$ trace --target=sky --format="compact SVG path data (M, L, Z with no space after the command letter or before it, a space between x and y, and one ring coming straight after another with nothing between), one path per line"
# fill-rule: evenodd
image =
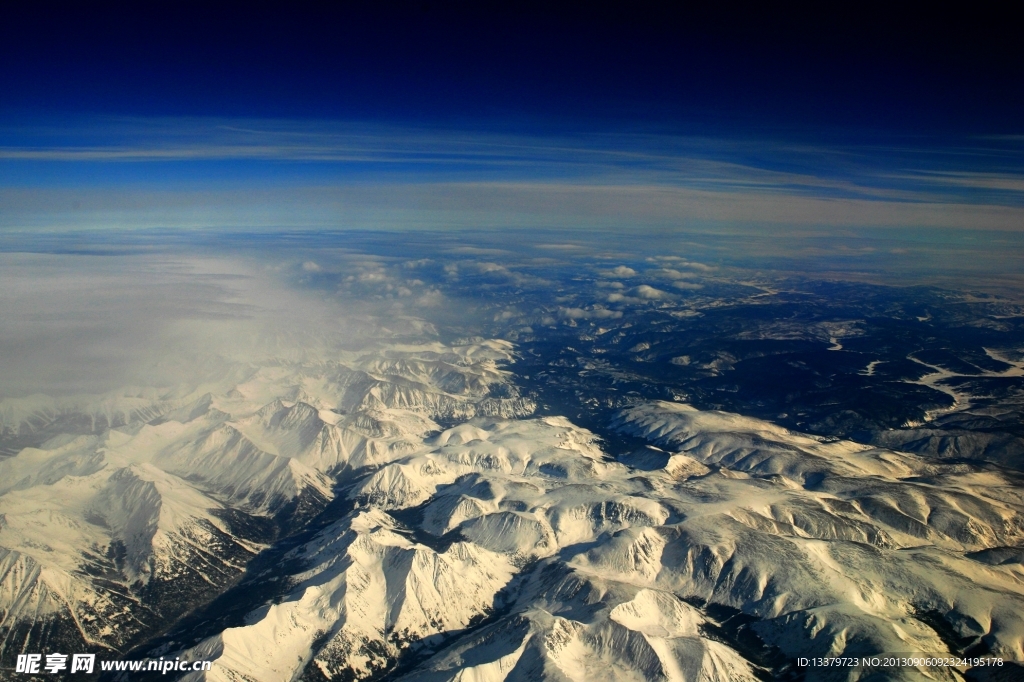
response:
M1024 97L1016 85L1024 74L1019 43L1010 16L995 9L974 13L873 11L854 8L799 13L768 7L739 10L664 9L664 3L468 3L454 2L338 3L331 9L301 2L270 9L213 3L167 3L146 10L108 3L71 6L42 2L31 6L20 3L4 8L2 59L5 109L25 112L385 120L459 128L486 124L534 129L572 129L600 124L674 129L681 123L706 132L832 126L832 134L848 135L848 128L988 134L1017 133Z
M1015 232L1024 224L1024 54L1010 20L995 10L970 16L842 9L817 14L774 10L666 10L658 3L541 5L404 2L256 8L222 4L176 3L143 10L127 5L14 4L0 10L0 230L11 232L128 229L492 229L512 227L767 233L862 229Z
M1019 294L1024 271L1024 51L1013 21L995 9L970 15L848 9L818 11L664 9L663 3L342 3L332 8L300 3L274 8L208 3L39 3L4 3L0 9L0 303L1 394L98 390L129 381L167 381L192 363L187 353L168 365L169 349L218 348L263 323L301 329L294 317L341 319L337 303L282 284L327 253L353 253L454 258L533 247L541 260L588 253L642 260L676 251L720 266L869 279L876 282L989 282Z

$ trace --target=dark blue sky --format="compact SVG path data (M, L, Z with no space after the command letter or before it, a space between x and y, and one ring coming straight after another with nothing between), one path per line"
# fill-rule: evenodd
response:
M666 12L661 3L559 4L557 8L510 3L344 3L332 9L284 6L277 9L197 3L160 3L160 10L101 3L6 3L0 21L0 114L9 121L41 115L118 114L350 119L476 128L529 130L632 129L735 135L773 131L843 137L883 133L988 134L1019 133L1024 111L1024 51L1009 14L918 14L900 10L868 13L854 6L822 13L779 12L771 6L711 12L686 7Z
M774 8L707 10L648 3L531 5L522 3L342 3L330 9L163 2L150 5L6 3L0 18L0 230L92 230L104 228L361 229L540 228L737 231L763 235L795 230L1022 230L1024 215L1024 46L1009 15L865 11L853 6L810 14Z

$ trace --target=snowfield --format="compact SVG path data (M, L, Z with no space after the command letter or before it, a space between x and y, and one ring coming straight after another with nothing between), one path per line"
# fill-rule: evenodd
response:
M298 528L321 511L335 496L333 474L380 464L422 447L423 436L440 428L433 420L469 418L478 413L515 417L533 410L528 400L491 396L490 387L505 380L496 362L509 360L509 344L486 342L451 348L437 344L393 346L316 362L272 362L260 367L234 367L216 382L189 389L125 389L100 396L53 399L42 396L0 402L0 426L7 435L38 442L0 462L0 551L5 569L0 575L0 652L5 663L17 654L53 647L120 651L154 629L210 599L239 578L249 560L281 534Z
M640 403L617 413L609 428L647 441L650 446L612 458L595 435L558 416L532 417L535 405L516 391L502 365L513 357L510 343L489 341L456 346L391 346L323 361L270 363L193 390L140 391L60 402L38 397L0 404L1 423L24 437L45 432L46 440L0 463L0 633L5 664L17 653L69 642L117 651L138 645L163 622L221 593L240 578L250 558L333 503L352 508L290 549L281 564L278 594L237 623L160 654L214 660L212 671L192 673L183 679L233 681L401 679L470 682L528 680L757 680L786 672L796 657L976 652L1024 662L1024 495L1018 478L997 467L945 462L897 451L795 433L756 419L666 402ZM962 679L962 670L887 669L887 679ZM859 670L810 669L806 679L858 679ZM60 425L79 424L65 435L51 434Z

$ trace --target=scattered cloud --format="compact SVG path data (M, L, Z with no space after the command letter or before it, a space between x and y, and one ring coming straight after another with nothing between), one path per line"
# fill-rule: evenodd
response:
M416 305L423 307L439 307L445 303L445 297L438 289L430 289L416 299Z
M536 244L537 248L542 249L564 251L577 251L586 250L587 247L578 244L568 243L544 243L540 244Z
M608 277L633 277L637 275L637 272L633 269L624 265L620 265L608 270L601 271L601 274Z
M912 173L891 175L891 179L907 180L961 188L991 190L1020 193L1024 193L1024 174L961 172L935 171L920 170Z
M506 281L517 286L544 286L548 281L527 273L520 272L500 263L473 261L461 261L457 266L456 272L460 271L466 274L475 274ZM447 265L444 270L448 271Z
M632 288L622 293L613 293L608 295L606 299L608 303L615 303L638 304L670 300L674 298L672 294L648 285L644 284Z
M818 228L875 227L1019 230L1024 223L1024 172L1001 145L1013 145L1013 138L992 138L988 146L890 149L864 146L854 149L788 144L770 139L734 140L634 134L536 136L445 131L338 122L164 118L119 118L76 121L58 132L8 128L0 130L1 227L23 229L76 229L164 227L262 229L318 228L431 230L509 228L619 229L626 223L638 229L722 226L752 232L810 226ZM575 254L585 248L570 237L532 245L533 249ZM476 246L450 245L448 252L470 256L500 256L504 249L485 243ZM700 269L701 263L673 264L674 269ZM77 185L52 180L57 177L80 177Z
M503 256L512 255L511 251L504 249L477 247L473 246L459 245L444 250L449 253L468 255L491 256Z
M671 295L664 291L655 288L645 284L634 288L631 292L633 295L643 299L652 300L659 300L671 298Z
M491 262L480 262L471 264L480 274L499 273L508 276L512 274L507 267Z
M5 293L0 299L0 372L3 376L0 397L18 397L33 393L60 395L103 392L127 385L171 386L213 378L236 362L257 361L269 353L284 358L301 352L301 345L365 340L376 335L346 304L287 284L286 277L295 267L282 270L236 259L203 256L162 248L138 253L82 254L33 254L0 252L0 285Z
M684 272L670 268L662 268L662 269L654 271L648 274L662 277L673 280L693 278L697 276L694 272Z

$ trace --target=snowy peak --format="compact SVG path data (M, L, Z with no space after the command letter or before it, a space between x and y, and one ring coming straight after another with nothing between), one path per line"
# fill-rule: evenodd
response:
M189 605L174 596L188 586L196 594L211 595L238 575L260 546L237 539L215 514L220 505L186 482L146 464L119 468L107 467L85 476L69 475L53 483L25 488L0 496L0 511L5 521L0 529L0 544L10 565L1 595L6 618L0 637L21 637L26 648L47 647L49 640L118 649L162 619L173 616ZM126 608L136 614L132 619L123 618Z
M156 625L215 594L239 575L270 534L300 528L334 498L334 475L386 465L428 447L422 440L439 429L433 417L471 417L479 410L517 415L533 409L510 389L496 399L491 389L508 381L496 364L512 358L508 344L486 342L451 348L436 344L390 347L332 357L274 361L257 368L238 368L210 385L166 389L128 388L102 395L65 398L35 397L0 401L0 447L15 448L0 463L0 544L15 569L0 605L6 616L0 637L32 637L33 646L44 647L40 636L118 648ZM381 547L377 560L410 565L406 577L437 572L455 575L473 562L478 547L419 557L419 550L370 539ZM456 627L440 607L447 597L422 594L379 626L421 632L423 620ZM79 613L128 600L145 615L97 634L74 624ZM405 594L405 582L389 576L394 592ZM236 536L234 523L248 540Z
M249 625L228 630L196 646L188 655L217 657L218 665L205 679L267 678L290 679L300 674L304 666L311 665L329 678L361 679L385 668L394 657L414 643L439 634L462 629L491 606L494 594L511 578L512 567L500 556L465 543L454 543L442 552L411 541L396 521L378 509L354 512L294 552L309 557L309 569L291 579L295 586L288 597L251 615Z
M44 438L60 433L83 434L98 434L107 429L117 428L135 423L146 423L157 419L192 402L195 398L183 393L181 389L127 388L96 396L85 395L57 398L41 395L0 400L0 434L7 436Z
M613 421L612 427L624 432L643 437L664 447L671 447L706 464L719 464L734 470L760 474L776 474L797 478L827 472L838 475L861 476L881 476L899 478L932 471L924 460L901 453L878 449L848 441L831 441L793 432L766 421L734 414L715 411L700 411L685 404L658 401L622 410Z
M756 419L666 402L637 403L615 415L611 427L649 442L614 459L602 450L599 437L562 417L524 418L533 405L521 398L499 365L513 356L508 343L394 346L307 363L282 361L254 370L226 390L184 393L160 417L97 433L57 435L0 463L0 544L7 577L0 587L11 625L0 636L17 638L54 623L92 622L128 603L166 616L185 603L199 604L235 579L261 545L234 534L235 521L302 525L339 497L310 534L281 543L259 579L267 600L229 623L209 621L198 643L191 633L169 633L159 651L217 660L212 670L186 679L364 679L396 675L411 680L753 680L787 673L796 657L887 652L987 652L1019 660L1024 642L1024 506L1017 479L996 467L932 462L904 452L793 432ZM114 632L74 626L81 641L115 648L138 639L152 624L141 620Z

